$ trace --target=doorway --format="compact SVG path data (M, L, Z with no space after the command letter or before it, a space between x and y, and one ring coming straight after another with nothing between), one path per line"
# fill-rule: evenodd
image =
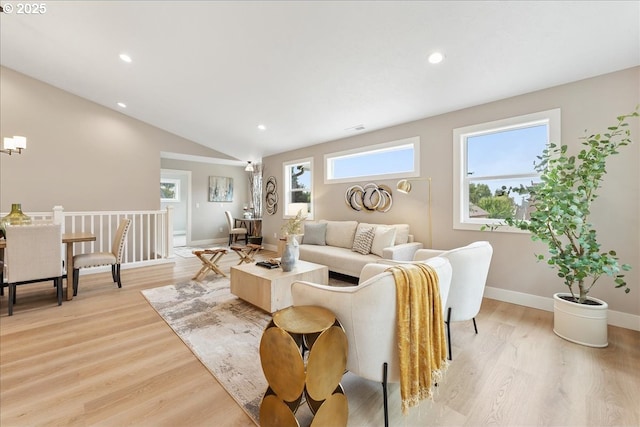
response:
M168 169L161 169L161 209L164 210L169 206L173 208L172 213L173 237L173 247L179 247L188 246L191 241L191 213L190 209L191 191L191 171Z

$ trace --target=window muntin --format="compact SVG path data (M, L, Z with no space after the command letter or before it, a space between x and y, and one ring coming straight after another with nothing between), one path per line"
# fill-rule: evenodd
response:
M283 163L284 189L284 197L283 218L288 218L296 215L301 208L307 219L313 219L313 162L312 158L308 158L289 162Z
M419 136L400 140L333 153L325 155L325 183L336 183L355 182L374 179L388 179L414 177L419 175Z
M534 163L550 141L560 141L560 109L551 110L463 128L454 129L454 228L476 230L487 224L501 224L505 216L514 216L524 219L528 217L529 209L527 195L505 194L504 188L527 186L540 182L539 175L534 168ZM498 231L520 231L505 226Z

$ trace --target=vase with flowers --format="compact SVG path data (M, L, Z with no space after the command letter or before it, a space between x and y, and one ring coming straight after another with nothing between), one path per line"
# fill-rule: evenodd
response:
M306 218L302 213L301 209L294 217L289 218L281 228L281 234L285 237L286 243L281 258L280 265L285 272L291 271L295 266L299 257L299 245L296 236L302 232L302 225Z

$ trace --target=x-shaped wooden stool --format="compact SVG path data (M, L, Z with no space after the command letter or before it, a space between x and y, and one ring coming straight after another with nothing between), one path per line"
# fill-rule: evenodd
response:
M193 251L193 254L197 256L201 260L203 265L197 274L193 278L193 280L199 280L199 277L206 275L209 270L210 270L217 274L227 277L219 268L217 264L221 257L227 253L227 249L208 249L204 250L199 250ZM211 255L208 259L207 255Z
M231 246L230 249L236 252L240 258L240 259L237 265L244 263L250 263L255 262L254 255L260 250L264 248L260 245L252 244L248 244L245 246Z

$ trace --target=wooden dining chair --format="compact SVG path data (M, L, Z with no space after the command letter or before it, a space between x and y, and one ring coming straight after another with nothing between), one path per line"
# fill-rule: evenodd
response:
M8 300L8 316L13 315L13 307L16 302L16 291L17 285L53 280L56 289L58 305L62 305L62 298L63 258L61 238L61 224L45 224L21 225L6 225L6 239L5 260L7 268L7 278L9 291Z
M99 252L79 254L73 257L73 296L76 296L78 291L79 271L82 268L111 265L111 269L113 281L118 284L118 288L122 288L120 269L121 271L121 264L124 254L124 250L126 243L126 237L132 221L131 219L124 218L120 222L115 234L110 252Z

